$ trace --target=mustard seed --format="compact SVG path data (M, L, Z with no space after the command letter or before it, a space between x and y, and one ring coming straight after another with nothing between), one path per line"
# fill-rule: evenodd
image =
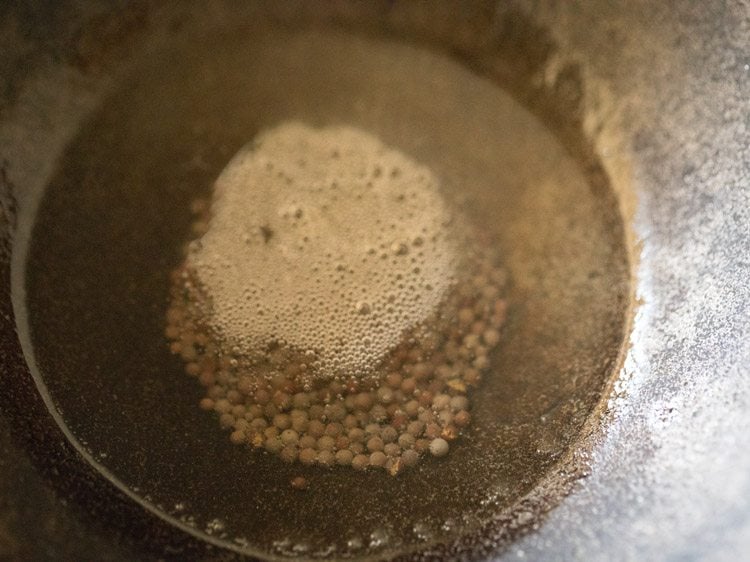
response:
M412 467L416 465L419 459L419 453L414 450L410 449L404 451L401 457L402 463L408 467Z
M409 400L404 406L404 410L407 415L412 418L416 417L418 415L420 407L421 407L419 402L415 400Z
M367 449L373 452L378 451L382 451L384 445L383 440L379 437L375 436L370 438L367 442Z
M299 459L301 463L308 465L312 464L316 461L317 455L317 451L312 448L307 447L300 450L299 455Z
M412 395L416 387L416 380L412 378L408 378L403 380L400 387L403 393L408 396Z
M409 449L414 446L415 441L415 437L409 433L402 433L398 438L398 442L399 446L403 449Z
M293 429L299 433L302 433L308 430L309 424L306 416L302 417L301 416L291 417L291 424Z
M381 404L375 404L370 411L370 416L374 421L379 422L383 422L387 419L388 415L386 410Z
M303 410L310 407L310 398L308 394L304 393L298 393L293 396L292 402L294 407L299 409Z
M290 428L291 422L290 416L286 414L281 413L277 414L273 417L273 424L280 430L284 430Z
M352 467L358 470L364 470L368 466L369 462L369 457L363 454L358 454L352 458Z
M339 423L329 423L325 429L325 433L330 436L334 438L338 436L342 433L343 429L342 425Z
M326 435L324 435L318 439L317 444L318 449L322 451L323 450L332 450L335 446L335 442L334 438Z
M268 439L272 439L277 437L279 433L278 428L274 426L268 426L263 432L264 436Z
M441 424L444 426L451 423L453 419L453 414L450 409L447 408L438 412L438 418Z
M220 425L224 428L229 428L233 426L236 418L230 413L226 413L221 415L219 419Z
M368 410L372 407L373 403L373 399L371 393L363 393L357 394L356 401L356 407L362 410Z
M383 451L387 456L392 457L396 457L401 453L401 449L398 444L394 443L388 443L384 445Z
M310 435L304 435L300 437L299 444L300 448L310 448L315 449L317 446L317 439Z
M256 418L250 421L250 428L257 432L261 432L267 428L268 424L265 418Z
M322 421L324 414L324 407L319 404L314 404L308 409L309 415L309 419L311 420Z
M386 384L394 390L400 388L403 379L399 372L390 372L386 377Z
M448 407L451 399L449 395L443 394L437 394L433 399L432 407L438 410L442 410Z
M293 429L287 429L281 432L280 439L284 445L297 445L299 438L298 432Z
M264 446L266 450L272 453L277 454L282 450L283 445L278 438L275 437L268 439L264 442Z
M365 435L365 431L357 427L350 429L348 435L350 441L355 442L360 442L364 440Z
M272 419L279 413L279 411L275 405L270 402L264 406L263 413L267 418Z
M455 423L459 428L467 426L469 424L471 417L469 413L465 410L459 410L453 418L453 423Z
M473 321L474 317L474 312L471 308L463 308L459 311L457 316L460 324L465 325L469 325Z
M271 399L271 395L264 389L259 389L261 390L256 391L254 398L256 403L262 406L266 405Z
M329 467L333 465L335 461L335 457L334 453L330 450L322 450L318 452L317 458L317 462L322 465Z
M425 434L427 438L433 439L439 437L442 430L441 426L436 423L428 423L425 428Z
M317 438L322 436L325 432L325 425L321 422L317 420L313 420L309 422L308 429L308 433L312 436Z
M430 442L429 447L430 452L433 456L438 457L442 457L448 454L449 449L449 445L447 441L441 438L436 438Z
M298 476L293 478L290 482L291 487L297 490L304 490L309 487L309 483L303 476Z
M298 455L298 448L294 445L287 445L283 446L279 453L281 459L285 462L292 463L297 459Z
M381 431L380 435L384 443L390 443L394 441L398 438L398 433L393 427L389 426L385 426Z
M485 369L489 366L489 362L486 356L479 356L472 363L474 367L480 370L484 370Z
M420 421L415 421L410 423L407 427L407 432L416 438L421 435L424 428L424 423Z
M346 414L346 409L343 404L337 402L333 404L328 405L325 409L325 414L328 419L333 422L339 422L345 418Z
M218 413L225 414L231 412L232 404L226 399L222 398L215 402L215 409Z
M336 452L335 457L336 463L340 465L345 466L351 465L354 456L351 450L345 449L341 449Z
M490 347L493 347L498 344L500 339L500 335L498 331L494 329L490 329L483 332L482 337L485 344Z
M387 458L384 452L378 450L372 453L369 458L369 462L371 466L378 467L382 467L385 463Z
M457 395L450 398L450 407L454 410L466 410L468 407L468 400L465 396L461 395Z

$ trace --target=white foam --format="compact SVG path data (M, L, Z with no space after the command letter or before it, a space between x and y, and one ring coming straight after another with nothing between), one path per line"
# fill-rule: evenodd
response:
M400 341L403 332L426 319L436 308L452 283L458 263L457 244L450 232L451 214L440 194L438 180L430 170L360 130L344 126L316 129L291 121L266 132L235 155L216 182L208 231L190 249L187 261L212 306L210 320L217 332L244 351L263 348L274 340L314 354L321 374L365 374Z

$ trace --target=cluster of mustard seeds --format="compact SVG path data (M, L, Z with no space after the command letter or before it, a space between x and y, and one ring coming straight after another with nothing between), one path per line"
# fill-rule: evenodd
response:
M199 405L202 409L216 412L232 443L270 452L284 461L328 467L338 464L356 469L379 468L393 475L418 463L421 455L446 456L452 443L471 422L468 391L477 385L490 364L490 351L498 344L507 306L503 294L506 274L498 265L490 248L477 243L465 260L466 266L436 313L420 325L404 333L401 344L391 351L374 372L359 376L318 374L310 376L315 354L291 349L280 342L248 355L224 340L207 321L209 306L185 263L172 273L171 299L167 314L166 334L172 351L183 359L187 374L196 378L207 390Z
M393 475L415 465L424 454L442 458L471 421L469 393L489 367L491 350L498 344L507 306L503 296L505 274L490 243L467 225L460 214L444 200L439 179L430 169L363 130L344 126L317 128L290 121L262 133L237 153L215 182L211 202L195 202L194 240L186 244L183 264L173 272L166 331L173 352L184 360L186 371L207 389L200 408L215 412L233 443L267 451L288 463L382 469Z

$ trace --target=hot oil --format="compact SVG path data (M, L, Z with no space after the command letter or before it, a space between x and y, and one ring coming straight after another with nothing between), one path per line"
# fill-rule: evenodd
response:
M258 29L185 41L136 69L73 141L39 209L28 261L28 305L36 359L50 392L71 431L104 467L158 510L201 532L253 552L309 556L325 553L344 557L411 550L482 526L502 512L509 517L514 505L544 482L543 492L526 498L525 513L555 501L564 486L555 487L546 476L569 453L600 394L622 340L622 323L628 291L626 261L617 211L605 186L592 184L554 135L500 88L445 57L416 46L333 33ZM282 463L275 455L231 445L212 414L197 408L203 389L184 374L182 362L170 354L163 330L172 270L182 262L182 245L191 238L191 203L198 198L210 199L213 182L238 150L260 133L290 119L316 127L345 124L366 131L432 170L450 201L493 244L510 274L509 315L489 373L471 395L472 422L446 458L429 458L395 477L379 472ZM310 484L306 491L293 490L289 481L302 474Z

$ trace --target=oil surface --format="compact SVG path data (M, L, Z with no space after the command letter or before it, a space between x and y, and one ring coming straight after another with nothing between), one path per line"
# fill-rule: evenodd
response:
M159 509L208 534L263 554L352 556L409 550L482 525L532 491L572 446L599 396L622 340L622 320L628 293L626 261L618 215L604 186L592 185L551 133L503 91L449 59L418 47L333 33L260 30L191 40L154 56L128 78L72 143L40 207L29 253L27 295L35 357L51 395L74 435L113 475ZM494 240L512 276L509 322L481 390L473 395L472 426L446 459L430 459L402 475L285 465L273 456L234 447L217 432L214 418L196 408L202 389L184 376L180 361L169 354L163 332L170 271L181 262L181 244L190 237L190 201L208 194L214 180L237 150L260 131L292 118L318 126L345 124L366 130L431 168L465 213ZM289 480L302 472L312 484L305 493L289 489Z

